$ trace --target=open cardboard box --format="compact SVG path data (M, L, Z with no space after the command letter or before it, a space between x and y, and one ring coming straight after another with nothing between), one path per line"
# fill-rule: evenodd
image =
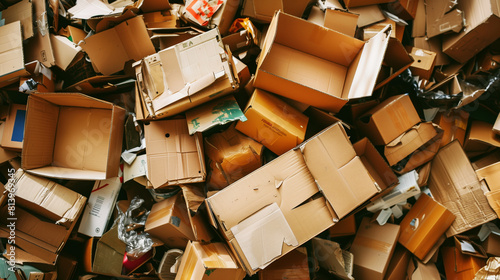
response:
M380 70L391 32L391 28L387 27L367 42L364 42L341 33L281 12L277 12L274 17L269 27L259 59L254 86L259 88L335 113L339 111L349 99L361 98L371 96Z
M244 0L242 10L241 12L242 16L249 17L259 22L266 23L271 22L275 11L281 10L288 14L301 18L306 8L311 1L309 0L275 0L271 1L259 0Z
M254 274L260 269L327 229L383 189L396 181L386 180L386 174L391 174L396 178L380 155L368 141L360 142L357 148L353 147L341 123L336 123L300 145L206 199L211 215L212 224L219 228L241 265L248 274Z
M0 57L0 87L3 87L15 82L22 76L29 76L30 74L25 68L23 50L23 41L20 21L16 21L0 27L0 39L3 43L0 49L2 54Z
M34 93L29 96L26 115L25 130L22 155L22 168L28 172L42 176L65 179L92 180L100 180L119 176L118 172L121 152L124 123L125 110L111 103L77 93Z

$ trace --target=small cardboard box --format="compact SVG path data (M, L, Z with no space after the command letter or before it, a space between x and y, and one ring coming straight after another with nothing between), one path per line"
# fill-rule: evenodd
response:
M354 279L384 279L386 272L395 249L400 232L400 226L398 225L388 223L383 226L370 222L370 218L365 217L362 221L354 240L349 251L354 255Z
M446 277L448 279L456 279L460 280L473 279L478 270L482 268L486 264L486 260L484 259L462 254L458 248L454 247L443 247L441 250L444 266Z
M167 120L151 121L149 125L145 125L146 152L147 156L148 178L155 189L157 188L182 184L203 182L205 181L206 173L203 149L203 141L201 133L197 133L191 136L188 131L188 127L185 119L176 119L172 120Z
M262 166L262 159L263 145L237 131L234 126L230 126L228 129L220 133L213 134L204 139L205 154L209 159L210 170L207 182L207 186L212 189L221 189L243 177Z
M166 118L202 104L216 97L220 97L233 91L238 87L237 71L231 55L227 54L217 29L214 29L148 56L133 65L135 67L137 83L137 110L140 119Z
M477 54L500 37L500 33L496 32L496 28L500 23L500 12L498 9L498 0L480 0L478 1L459 1L457 10L463 11L463 15L467 25L465 29L457 34L450 35L443 38L443 52L460 63L464 63ZM430 2L441 2L439 1L427 1ZM444 2L452 2L448 0Z
M256 88L245 110L246 121L239 121L236 125L236 129L265 146L273 152L280 155L293 148L304 141L307 125L309 118L294 108L270 93Z
M175 280L217 280L221 279L234 280L242 280L246 275L243 269L240 268L232 256L231 252L224 243L214 243L202 244L198 242L189 242L184 252L179 268L178 268Z
M95 34L83 40L82 49L87 53L93 64L95 71L104 75L110 75L123 70L126 62L131 60L138 61L147 56L155 53L154 47L150 39L142 17L138 16L131 19L127 20L112 28Z
M416 15L417 11L417 8L419 0L398 0L393 2L392 2L385 5L385 8L391 13L395 15L404 20L409 21L414 19Z
M22 156L22 167L25 171L42 176L57 178L87 180L101 180L118 176L119 164L121 152L124 123L125 110L111 103L77 93L32 93L28 98Z
M440 66L449 64L451 61L450 57L443 53L442 48L442 38L440 37L429 38L423 37L418 37L414 38L414 47L421 49L424 49L436 53L436 59L435 66Z
M420 79L430 80L432 74L436 63L436 59L437 53L427 50L414 47L407 47L407 51L412 57L414 61L410 67L413 76L420 76Z
M446 233L447 237L461 233L492 220L496 219L497 215L490 207L484 193L485 188L479 181L466 155L458 141L457 140L440 149L434 158L431 163L431 171L428 185L430 190L436 201L441 204L454 214L456 218Z
M349 36L284 13L278 12L274 17L266 36L259 60L254 83L255 87L305 103L327 111L336 113L351 99L371 96L378 74L380 70L391 32L390 27L387 27L369 41L364 42Z
M316 237L312 239L312 244L314 256L320 267L342 279L349 280L354 280L353 276L353 255L351 252L341 249L339 244L330 240L327 240Z
M278 260L274 262L262 270L258 272L258 276L259 280L272 280L293 279L310 280L309 271L309 266L307 250L305 247L300 247L290 252Z
M455 219L455 215L449 211L442 205L435 201L426 194L422 194L414 205L401 222L401 234L398 241L417 257L422 261L430 251L434 245L439 239L448 229Z
M481 121L475 120L471 122L465 141L464 149L467 154L467 156L472 157L487 153L492 151L496 148L500 147L500 136L496 135L493 130L493 125L489 123Z
M389 264L384 280L397 280L406 279L407 271L409 263L411 259L412 254L408 250L402 246L398 244L395 249L393 256Z
M464 13L466 16L467 12L463 8L459 6L457 8L457 1L449 0L439 0L435 1L429 0L425 0L426 8L426 33L428 38L430 38L441 34L448 33L457 33L461 31L465 23L470 24L467 17L464 24Z
M390 97L378 105L361 116L356 123L359 130L366 136L367 136L374 145L384 145L388 144L402 134L421 121L420 118L409 96L407 95L398 95L396 96Z
M349 140L345 131L340 123L336 123L302 144L296 149L291 150L229 186L206 199L213 225L219 229L231 248L236 254L238 261L248 274L254 274L262 267L299 246L330 227L340 218L345 216L388 185L383 179L384 173L378 175L376 167L387 166L380 155L368 148L355 150ZM370 146L365 142L360 142L362 146ZM361 154L356 151L365 152Z
M10 149L16 151L21 151L23 147L23 141L25 133L26 107L26 105L16 104L12 104L9 107L9 114L7 117L5 122L3 135L1 141L1 145L3 148Z

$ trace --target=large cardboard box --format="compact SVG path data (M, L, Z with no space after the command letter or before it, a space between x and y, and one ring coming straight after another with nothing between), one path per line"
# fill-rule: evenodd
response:
M446 275L447 279L453 279L462 280L473 279L477 271L482 268L486 264L486 260L468 255L462 254L458 248L454 247L443 247L441 250Z
M238 76L232 56L227 54L217 29L213 29L154 54L147 56L140 61L134 64L137 82L137 108L139 119L153 119L163 118L177 114L233 91L238 87Z
M401 228L401 234L398 241L417 257L422 261L430 251L434 245L448 229L455 219L455 215L448 210L442 205L435 201L426 194L422 194L414 205L406 215L400 224Z
M189 242L184 253L175 279L178 280L217 280L221 279L228 280L242 280L246 275L244 271L238 265L232 256L228 248L222 243L214 243L202 244L198 242Z
M25 131L26 109L26 105L18 104L12 104L9 107L9 114L7 117L5 122L3 135L0 143L3 148L10 149L16 151L21 151L23 146L23 142Z
M386 145L408 130L416 124L420 122L420 118L409 96L407 95L396 95L387 99L361 116L356 122L357 128L366 136L367 136L374 145Z
M466 155L458 141L457 140L440 149L432 161L431 166L431 171L428 186L435 200L441 204L454 214L456 218L446 233L447 237L461 233L492 220L496 219L497 215L490 207L484 193L486 189L478 179Z
M471 58L500 37L500 33L496 32L496 28L500 23L500 11L498 7L500 2L497 0L479 0L477 1L459 1L457 9L463 11L466 24L465 29L457 34L446 36L443 40L443 49L444 53L461 63L465 63Z
M293 148L304 141L307 125L309 118L294 108L270 93L256 88L244 111L247 121L239 121L236 125L236 129L265 146L273 152L280 155Z
M380 173L380 168L387 171L388 167L378 153L361 147L357 150L365 153L357 153L350 142L344 129L340 123L336 123L302 144L296 149L291 150L210 197L206 201L210 210L212 222L221 232L240 263L247 273L252 274L281 256L289 252L331 226L369 199L383 188L387 188L387 183L382 179L385 173ZM359 143L368 148L369 142Z
M124 126L125 110L111 103L77 93L33 93L28 98L22 156L22 167L25 171L42 176L57 178L87 180L101 180L118 176Z
M277 12L274 17L266 36L259 60L254 84L256 88L260 88L334 113L338 112L349 99L371 96L385 53L391 32L390 27L387 27L373 38L366 42L361 41L352 37L281 12Z
M398 225L388 223L382 226L377 223L372 223L368 217L364 217L349 251L354 255L354 279L384 279L386 272L395 249L400 232L400 226Z
M148 178L151 182L154 188L183 184L205 182L206 173L203 149L203 141L201 133L197 133L193 135L189 135L187 123L185 119L167 120L151 121L149 125L145 125L145 131L147 162Z
M108 76L124 69L125 63L131 60L138 61L147 56L155 53L155 49L149 37L143 18L139 16L122 22L115 27L95 34L83 40L82 46L83 50L87 53L93 64L95 71Z

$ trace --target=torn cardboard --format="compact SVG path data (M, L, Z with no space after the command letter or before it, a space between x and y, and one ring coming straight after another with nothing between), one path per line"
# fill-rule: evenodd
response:
M445 0L433 1L425 0L426 8L426 33L428 38L432 37L449 32L453 32L457 33L461 31L464 25L464 12L461 8L456 6L458 1Z
M342 279L349 280L353 280L353 259L354 257L352 253L341 249L339 244L330 240L327 240L316 237L312 239L312 244L314 251L316 260L318 261L320 267L324 269Z

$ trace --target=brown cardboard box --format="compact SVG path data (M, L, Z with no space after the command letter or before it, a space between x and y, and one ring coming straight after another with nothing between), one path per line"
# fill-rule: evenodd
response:
M393 30L393 32L391 32L391 38L396 38L396 26L397 26L396 22L388 18L384 19L386 20L381 21L365 27L363 29L363 40L366 41L372 38L382 30L388 25L391 25L391 30Z
M273 19L264 41L264 46L260 55L254 84L256 88L260 88L334 113L338 112L349 99L371 96L383 59L391 32L389 26L369 41L365 42L278 11Z
M379 89L395 78L411 66L414 61L412 57L408 53L405 48L399 40L391 37L388 45L386 53L384 57L382 71L381 70L377 79L377 83L374 89L375 90ZM388 74L383 71L387 67L391 68Z
M9 114L5 122L3 135L0 143L3 148L9 149L20 152L23 146L23 141L25 133L26 107L26 105L18 104L12 104L9 108Z
M381 21L385 19L385 17L381 10L379 6L380 5L373 5L364 6L349 8L349 11L356 14L359 14L357 25L360 29L371 24Z
M50 39L49 26L47 12L47 8L46 1L42 0L32 0L34 11L33 20L36 20L37 24L35 25L37 26L36 31L33 37L28 39L25 45L24 53L26 61L39 61L45 66L49 68L55 65L56 60L51 40Z
M22 76L28 76L29 72L25 68L24 62L21 23L20 20L0 27L0 40L4 43L0 49L3 55L0 58L0 87L3 87L18 80Z
M463 147L465 140L465 136L469 117L469 113L462 110L451 110L446 113L438 113L434 119L433 122L443 129L443 137L441 142L440 147L444 146L456 139L457 139Z
M488 257L484 248L480 245L473 241L469 236L463 235L454 235L453 238L455 245L456 248L459 249L459 252L464 255L469 255L475 257L487 259Z
M311 1L309 0L289 0L275 1L253 0L244 0L241 15L245 17L249 17L259 22L266 23L270 23L276 10L280 10L288 14L301 18L306 8Z
M364 135L368 137L373 144L378 145L385 145L389 143L405 132L416 124L420 122L420 118L408 95L398 95L396 96L390 97L378 105L361 116L356 123L357 127Z
M285 279L310 280L309 272L308 257L307 251L305 247L299 247L284 256L271 264L264 269L258 272L259 280L280 280Z
M222 243L216 243L202 244L198 242L189 242L187 247L184 253L175 280L217 280L221 279L228 280L241 280L246 276L245 272L241 269L233 258L227 247Z
M371 5L378 4L393 2L393 0L344 0L345 6L348 8L354 7Z
M490 234L485 241L481 243L481 245L489 256L499 257L500 255L500 236L496 234Z
M331 238L335 237L346 236L355 235L356 233L356 226L355 219L354 215L350 215L341 220L333 226L329 228L329 233Z
M413 20L415 17L417 12L417 8L419 0L398 0L393 2L392 2L385 5L385 8L391 13L406 21Z
M426 35L426 19L425 4L425 0L418 0L418 5L417 5L415 17L413 21L412 32L412 36L413 38L418 37L425 37Z
M465 63L471 58L500 37L495 28L500 24L500 12L498 8L499 0L480 0L478 1L459 1L457 9L463 11L465 21L467 25L464 30L456 34L445 37L443 41L443 51L452 58L461 63Z
M455 215L456 219L446 233L447 237L461 233L492 220L496 219L496 214L489 206L483 190L484 186L481 185L466 155L458 141L455 141L440 149L434 158L431 165L431 172L428 185L431 192L436 201L440 203Z
M212 189L221 189L225 187L250 173L258 168L262 165L262 157L263 145L235 130L234 126L230 126L228 129L220 133L213 134L204 139L205 154L210 159L209 164L210 168L209 177L207 181L207 186Z
M411 253L405 248L399 244L397 244L394 253L389 264L384 280L398 280L406 278L408 266L411 259Z
M435 124L431 122L423 122L408 130L384 147L384 155L393 169L399 174L403 174L412 170L428 162L432 159L439 149L443 133L443 131Z
M4 21L4 25L19 21L21 22L21 26L23 38L23 40L30 38L34 36L34 30L33 5L32 1L27 0L23 0L13 5L2 11L2 14L0 15L0 19Z
M214 28L217 27L219 31L222 36L229 34L229 30L234 20L240 4L240 0L228 0L223 2L222 6L220 7L212 17L210 22L210 26Z
M500 112L495 122L493 127L493 131L497 134L500 135Z
M493 131L493 125L485 122L476 120L471 122L470 127L465 140L464 149L468 156L471 157L477 156L491 151L500 146L500 136L496 135Z
M25 64L25 69L32 75L29 77L20 77L20 86L19 91L24 93L41 92L55 92L55 83L56 79L55 75L51 70L47 68L37 61L34 61L29 63ZM23 84L29 80L36 82L38 84L32 85L25 86L28 84Z
M236 129L265 146L273 152L280 155L293 148L304 141L305 134L307 127L308 117L298 111L277 97L268 92L256 88L244 111L247 121L239 121L236 125Z
M486 260L468 255L464 255L460 253L460 250L455 247L443 247L441 251L443 259L445 271L447 279L451 279L464 280L473 279L476 272L480 269L486 264Z
M126 62L132 60L138 61L147 56L155 53L154 46L149 38L143 18L138 16L121 23L115 27L95 34L83 40L82 46L83 50L87 53L93 64L95 71L104 75L110 75L122 70Z
M490 190L495 191L500 190L500 178L498 177L500 174L500 151L496 151L488 154L482 158L474 162L472 165L475 170L479 180L485 180Z
M206 173L203 149L203 141L201 133L190 136L188 131L188 127L185 119L167 120L151 121L150 124L145 126L146 152L147 156L148 174L148 178L155 189L157 188L182 184L203 182L205 181Z
M148 29L158 28L162 28L166 29L179 27L180 25L179 19L176 14L171 11L173 10L166 10L164 11L157 11L143 14L144 23Z
M386 165L380 155L367 152L363 154L356 154L341 124L336 123L301 145L299 149L291 150L210 197L206 201L211 212L212 223L218 227L242 266L249 274L253 274L261 267L292 250L330 227L340 218L345 216L375 194L382 188L387 188L385 181L381 180L383 174L376 175L374 166ZM356 192L351 191L356 187Z
M442 34L450 32L459 33L464 25L464 15L468 14L460 6L456 7L458 2L450 0L425 0L426 8L426 33L428 38L430 38ZM469 25L468 19L469 18L465 18L465 22Z
M125 110L108 102L97 99L77 93L33 93L28 97L22 157L22 168L27 172L43 176L57 178L88 180L100 180L108 178L117 177L121 152Z
M330 240L322 239L316 237L312 239L312 246L315 260L317 261L320 267L332 274L333 274L342 279L353 280L353 255L351 252L341 249L339 243L334 242Z
M10 160L16 157L20 156L21 155L17 152L0 147L0 164ZM3 132L5 127L5 123L3 122L1 123L0 124L0 138L1 140L3 136Z
M418 76L422 79L429 80L433 72L436 61L436 53L431 51L414 47L407 47L407 50L414 60L413 64L409 67L413 74L411 75Z
M383 226L370 222L370 218L365 217L362 221L355 238L351 246L350 251L354 257L354 279L384 279L390 261L393 255L400 232L400 226L398 225L388 223Z
M455 219L455 215L449 211L442 205L435 201L430 197L423 193L401 222L401 234L398 241L417 257L421 260L423 260L437 241L448 229Z

